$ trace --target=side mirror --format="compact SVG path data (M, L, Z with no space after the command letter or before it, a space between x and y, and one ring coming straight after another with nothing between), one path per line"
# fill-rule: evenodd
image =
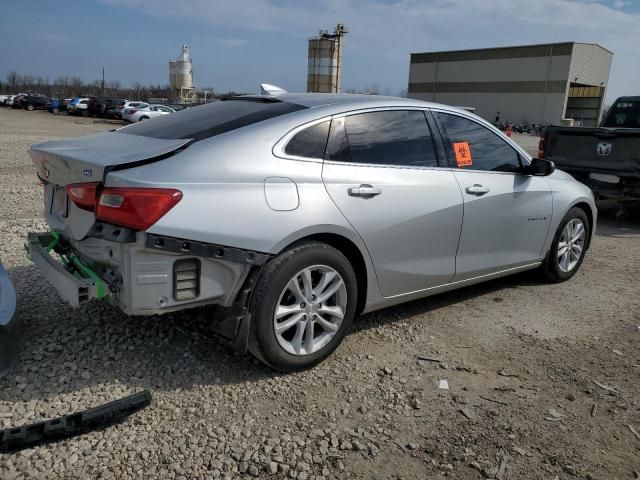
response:
M553 161L537 158L533 158L529 166L524 167L524 173L528 175L539 176L547 176L552 174L555 170L555 165Z

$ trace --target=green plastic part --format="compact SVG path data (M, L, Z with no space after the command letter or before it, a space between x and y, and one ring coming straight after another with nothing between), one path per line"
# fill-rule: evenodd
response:
M105 298L106 294L105 283L97 274L86 265L76 256L71 256L69 260L75 265L78 270L85 275L90 278L95 282L97 295L99 299Z
M59 234L56 230L52 230L50 233L53 238L47 246L45 246L45 250L46 252L50 252L59 242L60 238Z

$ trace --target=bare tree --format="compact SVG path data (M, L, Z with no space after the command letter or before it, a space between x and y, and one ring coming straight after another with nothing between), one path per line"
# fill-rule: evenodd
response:
M140 82L136 81L132 86L132 89L135 94L135 98L136 100L140 100L140 96L142 91L144 88L144 87Z
M82 80L78 77L73 76L70 80L70 84L72 89L72 93L75 95L79 95L81 94L81 90L84 84Z
M111 92L113 94L117 94L121 87L121 82L118 80L114 80L109 82L108 83L108 88Z
M15 71L12 71L7 74L7 84L14 90L16 89L17 85L21 80L21 78L19 74Z

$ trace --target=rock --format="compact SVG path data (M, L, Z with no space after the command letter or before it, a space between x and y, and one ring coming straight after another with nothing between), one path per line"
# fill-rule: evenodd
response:
M255 477L256 477L259 475L259 471L257 467L254 465L250 465L247 470L247 473L252 476Z
M351 450L353 449L353 445L348 441L344 440L340 446L341 451L342 450Z
M577 472L576 468L570 465L565 465L563 468L565 472L573 476L576 476Z
M575 395L571 393L567 394L565 398L570 401L575 401L576 399Z
M278 471L278 464L275 462L270 462L267 469L267 472L272 475L277 473Z

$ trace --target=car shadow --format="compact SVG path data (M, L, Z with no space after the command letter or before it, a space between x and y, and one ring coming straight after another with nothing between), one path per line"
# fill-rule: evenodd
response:
M8 270L15 284L18 300L13 330L17 339L18 355L17 364L0 382L0 399L6 401L42 399L87 388L100 388L104 385L118 383L133 391L147 388L166 391L189 389L202 385L231 385L268 379L284 375L263 365L248 355L237 355L212 331L211 324L215 319L213 309L203 308L152 317L128 317L114 307L102 302L93 302L75 310L67 306L31 265ZM417 314L424 314L475 297L495 293L506 288L517 288L539 284L534 275L527 272L375 312L357 318L348 335L353 335L365 329L402 320Z
M596 235L603 236L629 236L640 235L640 201L630 204L623 204L613 201L603 201L597 201L598 215L598 223L596 231Z

